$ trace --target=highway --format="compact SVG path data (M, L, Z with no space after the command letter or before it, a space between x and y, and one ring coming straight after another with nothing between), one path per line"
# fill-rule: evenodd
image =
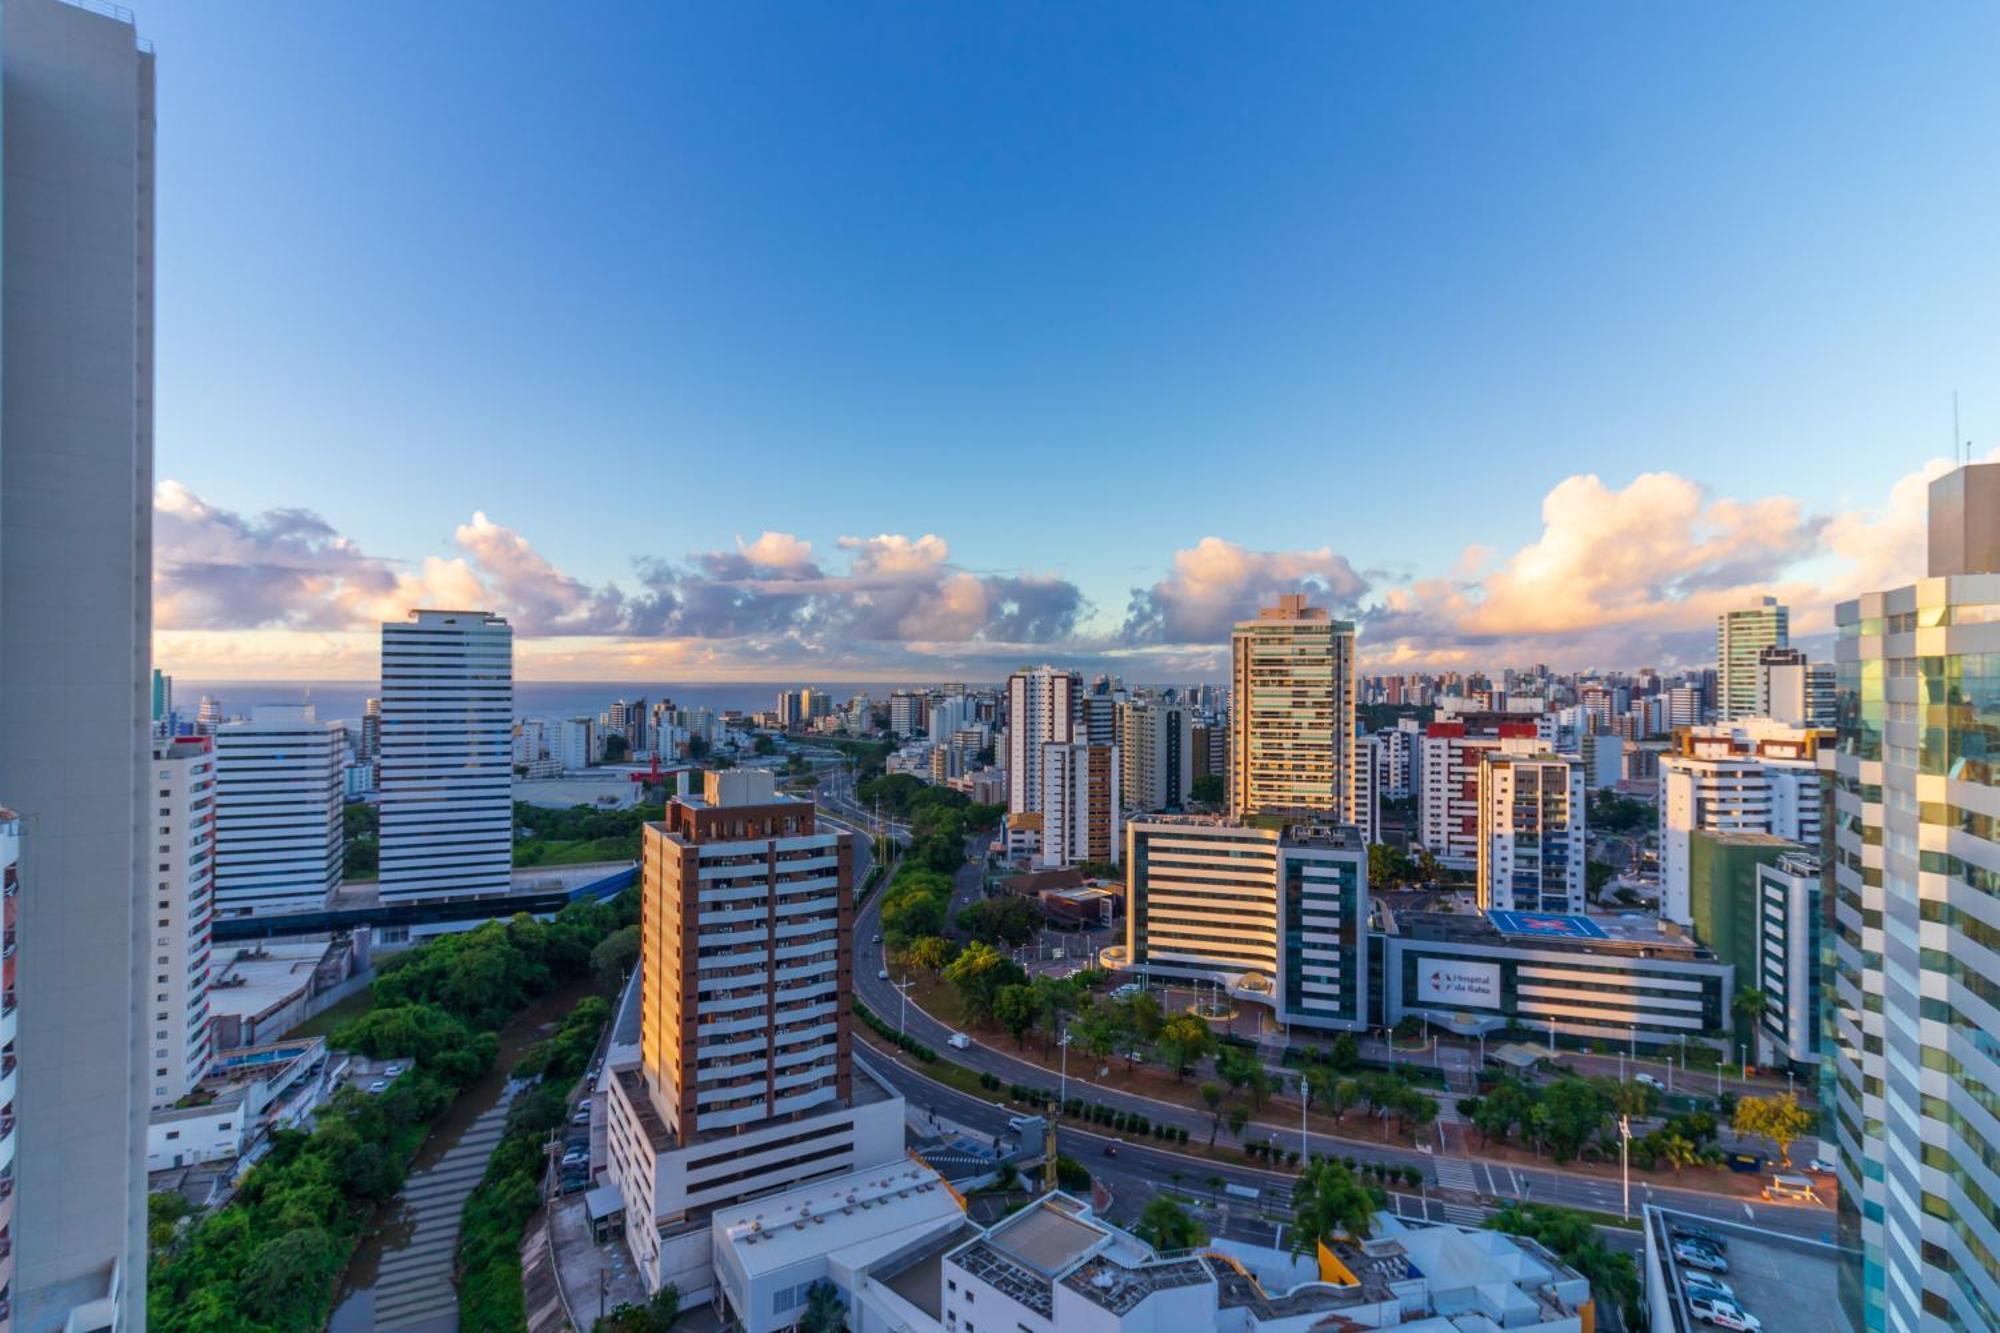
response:
M855 985L860 998L889 1023L905 1023L910 1034L961 1066L994 1074L1005 1082L1048 1087L1057 1081L1051 1072L976 1041L970 1049L952 1050L946 1043L953 1032L914 1004L905 1007L900 990L879 975L885 967L883 946L877 942L882 894L877 891L856 915L854 926ZM1621 1212L1621 1186L1617 1179L1470 1157L1442 1158L1448 1186L1468 1190L1490 1201L1522 1200L1578 1207L1614 1214ZM1755 1203L1663 1183L1651 1173L1634 1173L1630 1193L1634 1216L1646 1202L1816 1240L1832 1240L1835 1219L1831 1206ZM1298 1124L1254 1119L1247 1133L1320 1154L1418 1167L1428 1188L1439 1183L1440 1157L1408 1146L1314 1132L1302 1137ZM1207 1142L1211 1120L1204 1111L1095 1083L1078 1073L1071 1073L1067 1092L1120 1110L1141 1112L1154 1122L1186 1128L1192 1137ZM1135 1145L1120 1150L1120 1166L1140 1165L1155 1183L1181 1170L1191 1182L1234 1171L1282 1182L1286 1177L1245 1168L1221 1168L1205 1159ZM944 1108L947 1099L961 1095L926 1080L905 1092L915 1106ZM1065 1128L1061 1133L1080 1137L1078 1156L1095 1173L1103 1165L1101 1140L1083 1131ZM978 890L983 877L982 861L976 860L959 870L954 899ZM994 1108L1001 1129L1006 1116Z

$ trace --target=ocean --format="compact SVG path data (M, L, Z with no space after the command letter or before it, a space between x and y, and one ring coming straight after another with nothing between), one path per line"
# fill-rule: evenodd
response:
M787 686L768 682L710 682L659 684L517 681L514 686L517 718L595 717L615 701L644 699L650 704L665 698L682 707L751 712L775 709L780 690L811 687L844 702L860 692L880 701L895 689L922 688L906 682L847 682L823 685L809 681ZM210 681L173 678L174 705L184 718L192 719L203 694L217 699L225 717L246 716L256 704L313 704L320 720L338 720L357 730L366 699L379 695L378 681Z

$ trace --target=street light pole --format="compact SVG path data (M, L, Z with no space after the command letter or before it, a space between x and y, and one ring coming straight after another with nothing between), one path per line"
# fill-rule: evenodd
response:
M1307 1119L1307 1112L1309 1104L1310 1087L1306 1076L1302 1075L1300 1080L1301 1120L1301 1142L1300 1159L1302 1170L1309 1160L1309 1149Z
M1065 1028L1058 1044L1062 1050L1058 1105L1059 1109L1066 1104L1066 1082L1067 1050L1070 1043L1070 1035Z
M906 978L892 984L899 991L901 998L898 1027L899 1037L906 1034L906 1029L908 994L909 989L913 987L913 982Z
M1623 1209L1623 1218L1630 1220L1629 1146L1632 1138L1628 1115L1619 1116L1619 1128L1621 1139L1621 1166Z
M1548 1020L1549 1030L1549 1039L1548 1048L1551 1055L1555 1053L1555 1044L1556 1026L1555 1019L1552 1015Z

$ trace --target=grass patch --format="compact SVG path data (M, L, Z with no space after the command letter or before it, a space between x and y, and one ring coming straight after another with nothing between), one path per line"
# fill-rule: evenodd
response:
M528 840L515 844L513 864L518 868L583 864L598 862L632 861L638 857L637 839L629 837L605 837L585 840Z
M295 1026L284 1034L286 1038L325 1037L344 1023L362 1016L369 1012L375 1004L375 996L372 987L364 988Z

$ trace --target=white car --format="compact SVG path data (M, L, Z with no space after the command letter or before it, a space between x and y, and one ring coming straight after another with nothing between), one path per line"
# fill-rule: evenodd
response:
M888 981L890 973L886 969L878 970L878 980Z
M388 1077L394 1078L404 1072L404 1066L399 1063L393 1063L385 1067L383 1073Z
M1734 1300L1733 1288L1720 1278L1698 1269L1682 1273L1682 1280L1690 1295L1710 1294L1722 1296Z
M1690 1295L1688 1302L1689 1311L1697 1319L1720 1328L1746 1333L1757 1333L1761 1328L1761 1322L1757 1317L1746 1312L1731 1299L1718 1296L1704 1296Z
M1728 1261L1722 1256L1700 1244L1683 1241L1675 1244L1673 1253L1675 1258L1680 1264L1693 1268L1719 1273L1729 1272Z
M962 1033L952 1033L946 1042L952 1048L961 1050L968 1049L972 1043L969 1037Z
M1633 1076L1633 1082L1656 1089L1664 1090L1661 1081L1647 1073L1638 1073Z
M371 1093L381 1093L387 1090L389 1083L385 1080L377 1079L370 1083L368 1090Z
M1821 1158L1814 1158L1805 1163L1804 1168L1808 1173L1832 1175L1838 1173L1835 1163L1829 1159Z

